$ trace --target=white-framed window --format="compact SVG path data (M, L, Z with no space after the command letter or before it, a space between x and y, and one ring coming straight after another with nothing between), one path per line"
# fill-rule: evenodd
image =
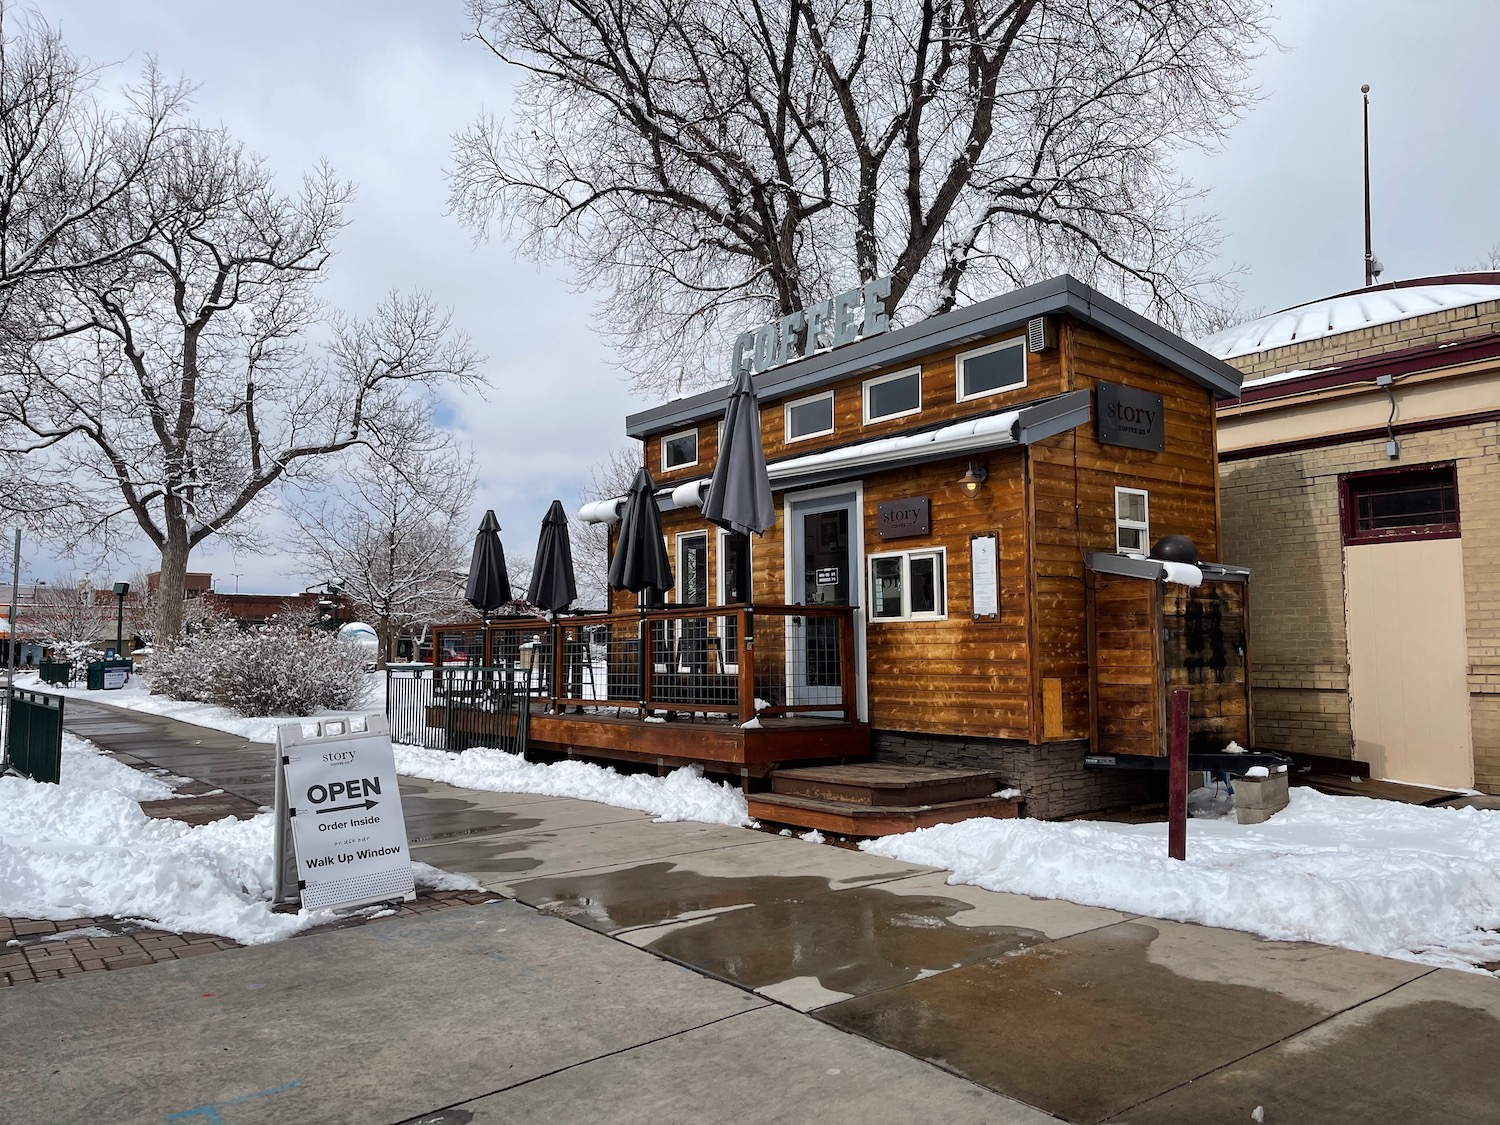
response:
M789 402L785 406L785 440L788 443L834 433L834 394L830 391L821 394Z
M661 463L663 472L698 464L698 430L695 428L664 436L661 440Z
M1025 336L1016 338L958 354L956 361L957 401L962 401L1023 387L1027 382Z
M751 600L751 537L719 528L717 532L716 551L716 605L750 604ZM721 616L718 620L718 631L725 671L738 671L738 618L734 616Z
M676 603L681 606L707 606L708 597L707 531L681 533L677 537L677 580Z
M866 426L872 423L918 414L921 410L922 370L920 366L865 381L863 385L863 421Z
M870 583L869 616L872 621L913 620L940 620L946 618L946 548L923 549L870 555L867 561Z
M1147 490L1121 487L1115 487L1115 500L1116 553L1145 555L1148 549L1149 537L1149 499Z

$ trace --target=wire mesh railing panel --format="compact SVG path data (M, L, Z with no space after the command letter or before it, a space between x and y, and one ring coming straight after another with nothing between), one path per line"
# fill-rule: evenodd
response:
M743 722L756 713L785 714L853 715L853 609L842 606L691 606L629 614L569 616L551 622L533 618L497 619L481 625L437 629L434 665L441 671L465 675L482 671L526 676L528 694L539 711L625 715L630 710ZM441 677L434 689L437 697L470 681L459 677L445 690ZM488 704L465 704L481 711Z
M758 710L767 714L810 713L820 715L840 715L846 719L853 717L853 632L852 611L846 607L780 607L756 609L754 639L755 690Z

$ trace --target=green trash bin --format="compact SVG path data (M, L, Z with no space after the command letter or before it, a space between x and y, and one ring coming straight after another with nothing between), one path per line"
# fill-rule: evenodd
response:
M88 690L105 690L121 688L133 670L133 660L117 658L93 661L88 664L86 686ZM110 672L118 672L124 670L124 677L110 676Z
M70 680L72 665L67 662L52 662L44 661L39 664L39 675L41 682L52 685L66 687Z

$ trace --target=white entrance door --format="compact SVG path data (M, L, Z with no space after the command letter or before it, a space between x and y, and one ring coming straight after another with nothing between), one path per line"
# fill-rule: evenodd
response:
M789 547L786 572L788 604L860 606L861 598L860 497L852 491L792 500L788 506ZM826 617L793 617L788 620L787 649L787 684L790 704L838 703L842 697L838 620ZM857 612L855 629L856 647L861 643L862 623Z
M1345 547L1351 705L1356 758L1369 761L1373 777L1451 788L1470 788L1473 778L1461 537L1351 546Z

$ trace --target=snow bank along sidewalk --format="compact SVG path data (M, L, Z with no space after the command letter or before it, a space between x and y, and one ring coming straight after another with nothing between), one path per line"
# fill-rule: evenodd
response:
M743 795L730 784L708 782L697 768L682 768L663 778L621 774L611 769L573 760L547 765L529 763L517 755L479 747L456 754L399 744L395 746L397 773L477 790L524 793L582 799L645 812L662 821L692 821L739 826L753 826ZM122 707L228 732L251 740L274 743L278 725L302 720L295 716L247 718L211 704L180 701L149 693L149 678L137 675L126 688L105 693L66 688L58 693L109 706ZM382 712L385 680L379 672L372 677L368 709L354 714ZM28 687L57 692L54 687L26 683ZM320 717L337 717L348 712L330 712Z
M226 708L202 702L177 700L163 695L151 695L149 676L141 673L132 676L124 688L107 691L97 691L41 683L35 674L17 677L17 685L24 688L162 716L236 735L254 741L275 743L277 725L303 718L283 716L245 717ZM370 674L366 697L367 706L360 710L319 712L317 719L384 711L385 679L383 673Z
M528 762L518 755L488 748L474 748L458 753L397 744L394 749L398 774L443 782L468 789L512 793L525 793L581 799L649 813L659 821L690 821L737 826L754 826L743 793L729 784L709 782L698 767L681 767L664 778L641 775L623 775L611 769L579 761L563 761L547 765Z
M1428 808L1365 798L1328 796L1307 788L1294 788L1289 807L1261 825L1242 826L1226 820L1190 820L1186 863L1166 858L1166 825L982 819L878 839L861 846L874 854L948 869L952 882L1245 931L1273 939L1308 941L1443 967L1473 969L1500 957L1500 813L1470 808Z
M65 732L60 785L43 784L16 777L0 777L0 915L56 920L109 916L147 923L161 929L221 935L247 945L274 941L340 917L332 911L303 911L293 914L271 912L273 816L267 812L245 821L228 818L196 828L174 820L148 818L137 802L171 797L173 785L111 759L91 743ZM419 887L449 890L478 889L474 880L415 863Z

